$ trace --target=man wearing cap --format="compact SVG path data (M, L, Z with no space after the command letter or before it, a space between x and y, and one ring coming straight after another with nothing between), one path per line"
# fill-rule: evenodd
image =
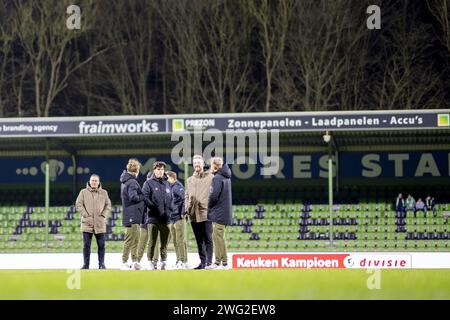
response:
M172 212L172 194L170 185L165 174L165 163L161 161L158 161L153 164L153 171L149 173L148 178L143 187L143 191L145 198L145 203L148 210L148 214L146 222L148 225L149 240L148 247L148 256L150 263L150 269L156 269L157 265L153 261L158 258L155 256L155 248L157 244L157 239L159 234L161 245L160 249L161 257L161 270L166 270L167 248L170 232L168 225Z

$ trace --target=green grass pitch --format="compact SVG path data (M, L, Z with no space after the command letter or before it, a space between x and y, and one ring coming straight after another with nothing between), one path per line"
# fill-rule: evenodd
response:
M450 299L450 270L440 269L379 270L379 272L370 274L364 269L341 270L335 269L267 269L263 270L212 270L140 271L98 270L77 271L70 273L66 270L0 270L0 299L159 299L163 300L178 299L184 300L225 299L260 299L265 300L288 299ZM368 282L373 289L368 289Z

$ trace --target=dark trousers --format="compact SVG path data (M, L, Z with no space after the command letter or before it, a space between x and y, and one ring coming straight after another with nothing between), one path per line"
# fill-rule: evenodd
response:
M202 265L212 264L213 248L213 244L212 237L213 227L211 221L205 221L203 222L191 222L192 228L196 239L198 250L199 255Z
M399 206L400 207L396 207L395 212L395 217L398 218L405 218L406 216L406 212L405 207Z
M169 240L170 230L166 223L158 223L154 224L150 223L147 227L148 227L149 240L148 241L148 256L149 262L153 261L158 260L155 250L157 244L158 234L160 238L160 245L161 245L160 249L161 261L167 261L167 248Z
M83 237L84 245L83 250L84 264L85 266L89 266L90 261L91 245L92 238L94 234L95 233L83 232ZM99 234L95 234L96 242L97 240L98 251L98 255L99 265L103 265L104 263L105 251L105 236L104 232Z

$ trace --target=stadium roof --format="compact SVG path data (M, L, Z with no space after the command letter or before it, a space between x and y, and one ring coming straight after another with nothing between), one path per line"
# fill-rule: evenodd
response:
M142 154L168 154L178 140L171 141L171 133L180 135L191 132L196 128L210 129L231 134L263 130L280 130L280 152L318 152L327 150L327 145L321 136L329 130L339 151L450 150L450 110L441 110L350 111L334 112L293 112L271 113L221 114L134 116L120 116L56 118L20 118L0 119L0 144L1 156L44 156L48 153L53 156L78 155L119 155Z

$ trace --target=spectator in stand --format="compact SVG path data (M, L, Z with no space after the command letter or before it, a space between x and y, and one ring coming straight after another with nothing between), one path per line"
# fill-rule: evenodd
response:
M406 205L405 213L406 211L406 213L411 210L414 214L415 212L415 206L416 202L414 198L413 198L411 194L408 194L408 196L405 203Z
M406 211L405 208L405 201L401 193L399 193L398 196L395 201L395 214L396 218L403 218Z
M435 218L437 214L437 210L435 204L435 200L431 196L427 196L425 204L425 207L427 211L433 211L433 215Z
M416 203L414 213L414 217L416 217L416 212L420 210L424 212L424 217L426 217L426 214L427 210L425 206L425 204L422 200L420 197Z

